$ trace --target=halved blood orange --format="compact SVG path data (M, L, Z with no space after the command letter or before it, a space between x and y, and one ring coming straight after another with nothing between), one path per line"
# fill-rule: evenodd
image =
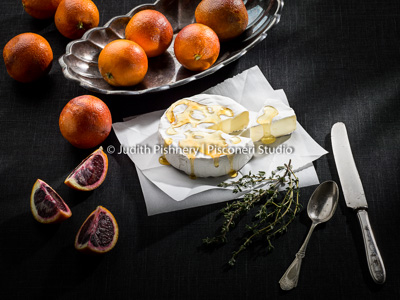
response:
M100 147L81 162L69 175L64 182L65 184L74 189L84 191L90 191L95 189L100 186L103 182L106 176L108 169L108 160L107 156L104 152L102 147Z
M75 248L80 251L91 253L105 253L111 250L115 245L118 239L119 232L118 225L112 213L102 206L98 206L95 211L90 214L81 227L78 232L75 241Z
M72 213L67 205L54 189L50 187L47 183L39 179L38 178L32 189L30 200L31 210L34 217L38 222L43 223L55 223L60 222L70 217L71 217Z

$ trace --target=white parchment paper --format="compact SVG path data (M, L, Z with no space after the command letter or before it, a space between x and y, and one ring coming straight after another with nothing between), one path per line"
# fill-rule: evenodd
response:
M230 191L216 186L221 182L228 179L228 177L209 178L199 178L192 180L184 173L170 166L164 166L159 163L160 152L156 151L160 142L158 138L158 127L163 111L157 111L135 117L127 121L112 124L116 135L127 154L136 165L146 204L148 215L151 215L236 199L238 196ZM319 183L312 161L327 153L324 149L315 142L301 126L298 122L297 128L289 138L285 137L279 141L281 153L255 155L249 163L239 171L239 175L264 171L268 174L279 166L290 160L302 187ZM263 75L257 66L229 79L206 91L203 93L222 95L232 98L250 111L251 115L255 115L263 106L266 99L271 98L279 99L289 106L284 90L274 90Z

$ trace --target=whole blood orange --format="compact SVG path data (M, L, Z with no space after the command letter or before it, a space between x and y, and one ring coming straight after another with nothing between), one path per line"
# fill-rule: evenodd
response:
M69 218L72 214L69 208L62 198L57 194L55 190L50 187L47 183L39 179L38 178L32 189L30 200L31 211L34 217L38 222L47 224L50 223L57 223Z
M98 98L90 95L83 95L70 100L63 109L60 115L59 122L60 130L65 139L67 139L74 147L85 149L91 148L97 146L105 140L111 131L112 121L111 114L106 104Z
M206 25L213 29L219 37L220 41L224 41L232 39L240 35L246 29L248 22L248 14L245 6L242 0L202 0L196 8L195 14L196 22Z
M173 30L171 24L163 14L154 10L143 10L134 15L129 22L125 30L126 39L134 41L142 47L146 53L148 57L154 57L160 55L166 51L172 41L173 35Z
M81 38L84 33L88 30L95 27L99 25L99 12L95 4L90 0L62 0L57 9L55 16L55 24L60 33L64 36L70 39L76 39Z
M13 38L8 42L3 50L3 57L8 74L14 79L24 83L33 81L49 73L52 65L53 57L53 53L48 41L38 34L30 33L23 33Z
M148 60L145 51L135 42L128 40L123 40L115 40L105 46L99 56L98 62L99 70L104 79L110 84L114 86L130 86L135 85L142 81L146 74L148 69Z
M82 225L77 234L75 240L75 248L81 252L101 254L111 251L117 242L119 234L119 230L118 225L112 213L102 206L98 206L88 217Z
M40 19L47 19L53 17L61 0L22 0L22 3L25 10L28 14L35 18Z
M103 182L106 176L108 169L108 160L107 156L104 152L102 147L100 147L81 162L68 176L64 182L66 185L74 189L82 191L90 191L95 189L100 186Z
M207 69L214 64L218 57L220 49L220 44L217 35L212 29L205 25L196 23L188 25L181 30L176 37L174 44L174 50L177 60L186 68L193 71L202 71Z

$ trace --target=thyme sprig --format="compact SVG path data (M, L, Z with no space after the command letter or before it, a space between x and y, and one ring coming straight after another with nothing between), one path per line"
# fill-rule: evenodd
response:
M228 234L236 225L236 221L245 214L258 208L254 215L252 224L246 224L246 237L238 249L233 252L228 264L232 266L235 264L237 256L249 246L255 239L266 238L268 251L272 250L273 246L271 242L277 236L286 232L289 225L295 218L301 208L299 201L299 180L293 171L290 162L279 167L267 178L265 172L260 171L257 175L250 173L235 181L221 183L219 186L228 188L233 187L233 193L245 193L243 198L239 199L227 204L221 211L225 219L222 225L218 235L211 238L208 237L202 240L205 244L226 243ZM251 191L246 193L247 189ZM278 191L283 188L282 192Z

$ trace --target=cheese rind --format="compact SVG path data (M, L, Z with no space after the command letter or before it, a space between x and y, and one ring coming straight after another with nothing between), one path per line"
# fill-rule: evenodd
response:
M201 94L193 97L180 100L171 105L161 118L159 128L159 135L163 144L167 146L165 156L166 160L174 167L193 177L217 177L238 171L252 158L253 152L248 150L255 148L251 138L233 136L229 134L235 131L242 130L248 126L249 120L249 112L234 100L222 96ZM218 147L219 152L207 150Z
M244 149L250 149L254 147L253 142L248 138L240 137L240 142L235 145L232 139L237 137L226 134L221 131L212 131L213 132L221 133L221 135L227 145L226 149L231 149L237 153L230 156L228 151L228 155L223 155L212 157L200 151L195 152L194 158L190 158L190 155L178 151L178 153L174 153L174 149L179 149L179 141L174 140L171 146L172 150L169 152L167 147L165 156L168 162L174 167L182 171L191 176L193 175L197 177L217 177L229 174L231 172L240 170L252 158L253 154L251 151L243 150ZM199 132L210 132L212 130L202 129ZM213 149L215 147L211 145L206 145L207 149L209 147Z

